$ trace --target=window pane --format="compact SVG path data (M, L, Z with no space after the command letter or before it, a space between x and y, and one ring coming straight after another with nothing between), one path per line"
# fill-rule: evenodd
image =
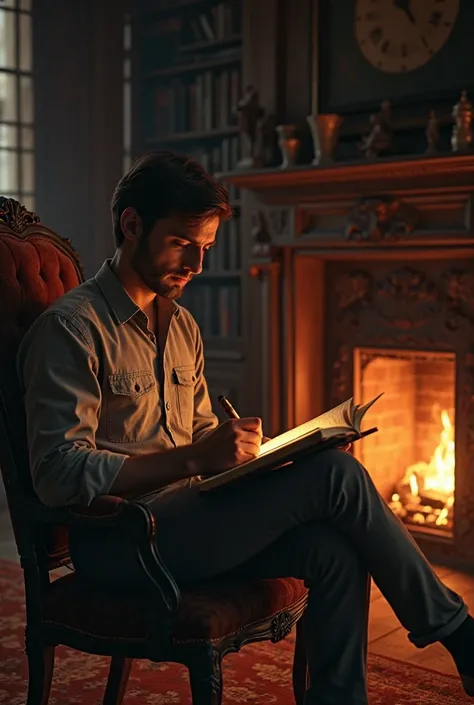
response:
M20 0L19 7L20 5L20 9L28 11L31 11L32 9L32 0Z
M32 67L31 46L32 42L31 37L31 16L26 14L20 14L20 70L25 71L31 71Z
M25 195L21 197L21 204L25 206L27 210L34 212L35 206L35 197L30 195L28 196Z
M13 8L17 6L17 0L2 0L2 7Z
M16 62L16 33L15 20L17 14L0 9L0 66L6 68L15 68Z
M131 78L131 60L127 58L127 59L124 60L124 79L127 80Z
M21 158L21 165L22 169L21 180L21 190L24 192L30 192L34 191L34 157L32 153L22 153Z
M34 149L34 132L32 128L28 127L21 127L21 147L24 149Z
M24 123L29 123L33 122L33 83L32 78L23 76L20 79L20 97L21 101L20 108L21 110L20 121Z
M0 124L0 147L17 147L17 139L18 131L16 126Z
M17 81L16 76L4 73L0 71L0 120L11 121L15 121L17 118Z
M8 191L13 192L18 189L18 164L17 160L18 158L16 153L3 150L0 150L0 191L3 192Z

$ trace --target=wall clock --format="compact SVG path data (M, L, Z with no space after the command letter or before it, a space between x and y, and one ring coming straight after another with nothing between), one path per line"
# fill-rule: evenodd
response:
M313 0L315 12L315 76L316 104L319 112L334 112L344 114L367 114L377 109L383 100L389 99L394 107L398 106L420 111L420 118L426 119L430 107L437 107L438 99L445 100L448 111L459 98L461 89L467 89L472 101L474 97L474 42L472 38L474 23L474 0L333 0Z
M417 69L428 63L448 41L459 14L459 0L356 0L354 22L354 34L359 47L365 59L377 69L389 73L403 73Z

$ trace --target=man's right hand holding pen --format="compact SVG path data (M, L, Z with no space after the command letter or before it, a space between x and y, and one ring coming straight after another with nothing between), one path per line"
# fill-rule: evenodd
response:
M223 395L217 399L229 418L195 444L196 448L199 447L199 472L207 476L219 473L243 463L249 461L258 456L262 442L269 440L262 436L262 420L258 417L241 418L231 404Z
M248 417L250 418L228 419L218 426L201 440L193 444L195 451L199 450L198 459L199 468L195 474L213 475L253 459L258 456L262 440L262 420L257 417Z

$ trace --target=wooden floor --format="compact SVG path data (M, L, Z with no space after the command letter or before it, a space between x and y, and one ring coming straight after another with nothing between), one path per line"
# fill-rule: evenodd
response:
M423 649L418 649L408 641L406 632L400 625L392 610L375 585L372 589L369 628L369 651L378 654L426 667L443 673L457 675L457 671L449 654L438 642ZM436 572L446 585L461 595L469 607L474 603L474 575L467 574L453 569L436 566Z
M374 653L391 657L400 660L424 666L443 673L456 674L455 668L449 655L440 644L434 644L422 649L418 649L409 642L405 631L400 625L387 602L380 593L377 587L373 586L371 596L371 604L369 628L369 650ZM451 588L462 595L467 604L474 604L474 575L470 575L448 568L436 567L436 571L442 580ZM0 558L13 561L18 561L15 545L7 512L0 511Z

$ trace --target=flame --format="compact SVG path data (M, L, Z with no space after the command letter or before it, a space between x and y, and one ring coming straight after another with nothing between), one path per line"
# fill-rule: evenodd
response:
M420 501L420 494L424 497L433 497L444 503L444 507L429 515L437 526L444 526L448 524L449 511L454 503L455 475L455 453L454 428L447 411L442 409L441 416L441 424L442 428L438 443L429 462L418 462L408 467L402 482L409 485L412 498L415 503ZM402 507L399 494L393 494L391 506L396 510ZM425 523L425 515L421 513L415 513L412 520L416 523ZM432 509L427 505L426 510Z

